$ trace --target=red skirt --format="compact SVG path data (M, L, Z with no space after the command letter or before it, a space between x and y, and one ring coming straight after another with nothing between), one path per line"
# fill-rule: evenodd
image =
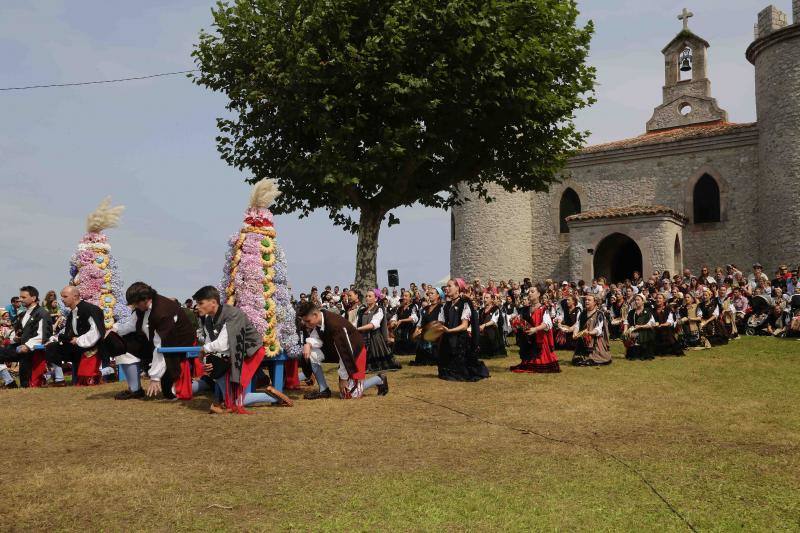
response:
M560 368L557 356L550 343L546 340L543 342L536 342L536 347L538 354L531 359L522 361L519 365L511 368L511 372L522 373L556 373L560 372Z

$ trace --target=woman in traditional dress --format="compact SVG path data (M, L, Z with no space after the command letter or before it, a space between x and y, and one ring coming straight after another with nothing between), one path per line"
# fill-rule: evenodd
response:
M729 337L720 319L720 307L718 301L713 295L711 289L707 288L703 291L703 296L699 304L699 309L702 319L700 323L700 332L703 345L707 348L713 346L724 345L728 343Z
M388 330L384 310L379 304L379 298L383 295L379 289L368 291L365 296L366 304L358 310L357 329L363 334L367 352L367 364L369 372L374 372L401 369L400 365L396 363L387 344Z
M634 308L630 310L624 323L623 339L626 349L625 357L632 360L636 359L645 360L653 359L654 355L654 342L653 327L656 323L649 309L646 308L644 297L640 292L633 297L633 304Z
M577 321L578 315L580 311L577 297L573 294L569 294L561 304L562 317L559 321L555 339L555 345L557 349L572 350L576 349L573 337L573 328Z
M684 296L683 304L679 309L679 322L681 329L683 346L687 348L699 348L702 344L699 325L702 319L702 314L699 309L697 301L693 294L688 290Z
M405 290L402 294L401 302L394 315L391 320L390 329L393 333L394 341L394 355L406 355L415 354L416 350L416 343L412 338L414 332L416 328L418 320L417 308L412 301L412 293Z
M600 308L601 296L590 294L585 297L585 310L580 313L574 329L574 336L576 340L576 350L571 364L577 366L601 366L610 364L612 360L609 345L609 335L606 318Z
M623 323L629 309L627 303L622 295L620 291L616 290L610 297L609 306L609 315L610 319L609 330L610 339L618 339L621 337L623 329Z
M437 289L432 286L428 286L426 293L428 303L421 310L421 315L419 325L415 334L417 341L416 357L414 361L410 362L410 366L417 366L436 365L438 360L438 343L431 342L424 339L422 334L425 328L432 322L437 321L443 304L444 291Z
M684 355L683 349L676 337L675 326L675 316L670 306L667 305L665 297L663 293L658 293L655 298L655 306L652 311L653 317L656 323L654 327L654 349L655 355L673 355L680 356Z
M538 286L532 286L528 292L528 300L529 304L521 308L514 322L514 326L518 331L518 340L521 363L510 368L513 373L553 373L560 372L559 362L554 350L554 344L552 331L553 325L550 315L546 307L542 305L541 300L544 290Z
M463 279L449 279L446 288L447 301L440 310L439 321L445 323L446 329L439 343L438 377L450 381L477 381L489 377L489 372L484 363L477 358L471 344L468 333L470 329L472 317L472 311L469 299L464 295L467 291L467 286Z
M484 358L490 358L498 356L505 357L506 353L503 330L503 324L504 322L500 308L495 304L495 296L488 291L483 294L483 305L480 310L479 315L479 357Z

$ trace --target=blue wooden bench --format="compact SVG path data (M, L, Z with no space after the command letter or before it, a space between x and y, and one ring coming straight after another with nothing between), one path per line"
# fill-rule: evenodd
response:
M284 352L280 352L278 355L272 358L265 357L264 361L269 364L270 375L274 386L278 391L283 392L284 384L284 365L288 358ZM203 349L199 346L193 346L191 347L162 347L157 350L161 353L185 353L187 358L196 358ZM251 382L248 392L253 392L253 383Z

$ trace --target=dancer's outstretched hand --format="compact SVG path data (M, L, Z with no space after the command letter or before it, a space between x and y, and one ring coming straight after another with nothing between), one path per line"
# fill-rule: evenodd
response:
M153 397L159 395L161 392L161 385L160 381L150 380L147 390L147 397Z

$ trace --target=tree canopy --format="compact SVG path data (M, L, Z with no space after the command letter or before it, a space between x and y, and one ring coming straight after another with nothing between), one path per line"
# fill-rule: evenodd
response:
M298 212L302 217L317 209L326 209L334 223L359 234L356 267L356 283L374 287L378 232L382 221L397 222L391 210L415 204L447 209L464 201L459 183L488 200L487 184L496 183L508 191L546 190L586 136L573 125L574 111L591 104L595 72L586 63L593 26L578 27L575 1L571 0L237 0L216 3L212 32L202 31L193 55L200 71L194 82L228 95L228 116L218 119L218 148L225 162L248 173L250 181L276 179L283 193L274 208L275 213Z

